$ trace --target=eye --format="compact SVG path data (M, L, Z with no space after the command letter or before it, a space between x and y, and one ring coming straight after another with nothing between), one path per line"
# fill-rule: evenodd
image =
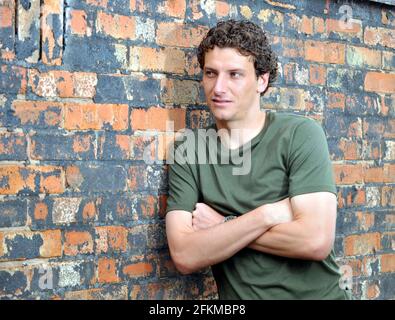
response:
M215 75L215 73L214 72L210 70L206 70L205 72L205 76L209 78L213 78Z
M243 75L241 73L237 72L231 72L230 75L232 78L237 79L241 77Z

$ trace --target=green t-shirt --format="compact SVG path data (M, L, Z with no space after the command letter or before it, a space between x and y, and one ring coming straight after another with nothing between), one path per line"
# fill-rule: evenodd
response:
M193 211L197 202L203 202L224 215L241 215L267 203L279 201L285 198L307 193L325 191L337 194L325 135L320 125L314 120L301 116L281 113L267 112L265 124L260 133L251 140L249 148L245 145L235 150L230 151L233 157L228 157L228 163L220 163L221 156L227 149L221 143L219 138L210 140L202 135L199 130L194 130L194 139L184 139L175 145L176 154L175 161L169 168L169 193L166 211L177 210ZM224 262L212 266L213 275L217 284L220 299L344 299L349 298L348 292L340 289L339 282L341 276L333 252L323 261L312 261L287 258L264 253L246 247ZM248 168L247 160L241 161L243 155L250 156L250 169L247 174L235 174L234 168ZM181 152L179 146L183 146L185 150L193 150L187 154ZM204 152L211 161L202 162ZM217 157L209 156L214 147ZM217 126L213 125L208 128L214 130Z

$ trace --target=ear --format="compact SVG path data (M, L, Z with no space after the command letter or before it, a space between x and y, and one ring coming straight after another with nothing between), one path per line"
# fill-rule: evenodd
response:
M258 77L258 81L257 92L261 93L265 91L267 87L268 86L270 73L269 72L264 74L263 74Z

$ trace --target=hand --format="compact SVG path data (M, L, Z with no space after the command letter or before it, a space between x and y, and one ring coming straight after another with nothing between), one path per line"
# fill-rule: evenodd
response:
M293 214L291 204L289 198L286 198L280 201L268 204L265 204L260 207L264 215L264 218L270 227L277 225L277 224L291 222L293 219Z
M224 216L223 216L209 206L204 203L196 203L195 209L192 213L192 227L193 227L195 231L212 227L223 222L224 220Z

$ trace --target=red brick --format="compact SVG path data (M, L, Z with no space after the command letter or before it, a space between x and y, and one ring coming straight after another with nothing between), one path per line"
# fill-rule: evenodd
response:
M86 0L87 4L95 6L100 6L98 7L106 8L108 4L108 0Z
M41 73L33 69L29 71L29 85L34 93L40 96L46 97L81 98L92 98L96 92L97 79L96 74L92 73L80 72L54 71L45 72Z
M133 278L136 277L142 277L150 275L153 271L153 267L151 263L143 262L138 262L136 263L130 264L124 267L123 269L123 273L129 277Z
M309 40L305 42L305 59L311 61L326 63L343 64L345 63L345 45L339 43L325 42L311 41Z
M333 32L342 35L354 36L359 38L362 39L362 23L359 21L355 21L343 22L342 20L326 19L326 25L327 33L329 33Z
M230 6L227 2L218 0L217 2L216 0L216 16L220 18L223 17L228 16L230 11Z
M182 23L174 22L163 22L159 24L157 30L157 42L159 45L170 46L183 47L187 48L194 47L198 46L201 41L208 30L208 27L198 26L196 27L188 26Z
M108 125L114 130L126 130L128 127L128 105L120 104L121 105L109 104L76 104L68 103L65 107L65 117L64 128L68 130L85 130L90 129L97 130L104 129Z
M90 233L86 231L69 231L65 233L65 238L64 251L65 255L69 255L74 256L78 254L88 254L93 253L93 241L92 237Z
M0 28L8 28L13 26L13 12L12 8L3 6L0 6Z
M364 43L370 45L375 46L378 44L387 47L391 48L395 48L395 36L393 30L394 29L390 29L378 27L371 27L367 26L365 29L364 36Z
M159 8L160 13L162 11L167 15L172 17L179 18L183 19L185 17L186 7L186 1L184 0L165 0L163 3L163 7Z
M367 281L366 285L366 290L365 297L370 300L378 298L380 294L380 288L377 282L375 281L371 281L373 282Z
M85 11L83 10L70 10L69 12L70 16L67 21L68 22L71 33L76 34L74 35L84 36L88 35L87 19L87 15Z
M174 48L162 48L158 50L154 48L144 47L131 47L131 70L142 71L148 70L151 71L156 71L172 73L184 73L185 67L185 54L182 50Z
M77 291L71 291L65 292L64 298L67 300L128 300L128 286L110 286L108 285L102 288L90 289L81 290Z
M174 130L177 131L185 127L186 113L185 109L180 108L174 109L168 109L156 107L152 107L147 110L143 109L133 109L131 113L131 126L133 130L151 130L166 131L166 122L171 120L174 124Z
M315 85L325 85L326 83L326 69L324 66L318 65L310 65L309 75L310 83L310 84Z
M43 244L40 249L40 257L45 258L58 257L62 255L62 250L61 231L59 230L46 230L48 231L43 231L41 234L43 240Z
M60 193L64 192L63 172L61 167L49 166L30 166L4 165L0 167L0 180L7 181L0 188L0 194L16 194L23 190L28 190L32 192L51 193ZM39 181L39 187L36 186L36 181Z
M328 108L335 109L340 109L343 111L344 111L345 105L345 100L346 98L344 94L342 93L333 92L329 92L328 95Z
M395 254L385 254L380 257L381 272L387 273L387 272L391 273L395 273Z
M119 276L118 278L117 271L116 260L112 259L104 258L102 258L98 260L98 281L101 283L115 283L120 281Z
M63 50L63 36L64 32L63 27L63 13L64 5L62 0L43 0L41 12L41 35L42 51L41 49L42 60L43 64L60 66L62 62ZM56 31L54 28L55 26L61 29ZM60 23L53 23L54 20ZM54 37L58 35L57 39Z
M395 93L395 74L378 72L368 72L365 77L364 88L367 91L379 92L384 93Z
M96 250L98 253L102 252L106 253L110 249L121 252L127 252L128 241L127 237L128 233L127 229L121 226L107 226L105 227L96 227L96 233L98 236L96 243L97 243Z
M348 65L364 68L368 67L372 68L381 69L381 51L377 50L370 49L362 47L351 46L347 46L347 61Z
M380 241L381 241L380 233L372 233L357 235L353 235L345 237L345 256L364 255L374 253L381 249L381 245Z
M355 141L346 139L341 139L339 143L339 149L343 152L344 158L342 159L347 160L357 160L361 159L362 155L362 147L360 143L360 142Z
M363 181L363 169L361 164L350 165L348 164L334 164L334 172L336 184L351 184L362 183Z
M364 178L365 182L390 183L391 183L395 182L395 165L393 164L385 164L381 167L372 167L366 166L364 169Z
M86 203L83 209L82 216L84 220L94 220L95 216L96 218L97 211L95 203L93 201Z
M25 101L19 100L14 100L12 104L12 108L15 113L14 115L19 119L22 125L33 125L41 127L56 127L60 126L62 119L62 112L63 104L58 102Z
M46 203L42 202L37 202L34 209L34 220L41 220L45 221L48 215L48 207Z
M125 16L116 14L112 15L101 11L99 11L97 15L97 19L96 24L98 32L103 33L118 39L130 39L132 40L136 38L136 22L134 16Z

